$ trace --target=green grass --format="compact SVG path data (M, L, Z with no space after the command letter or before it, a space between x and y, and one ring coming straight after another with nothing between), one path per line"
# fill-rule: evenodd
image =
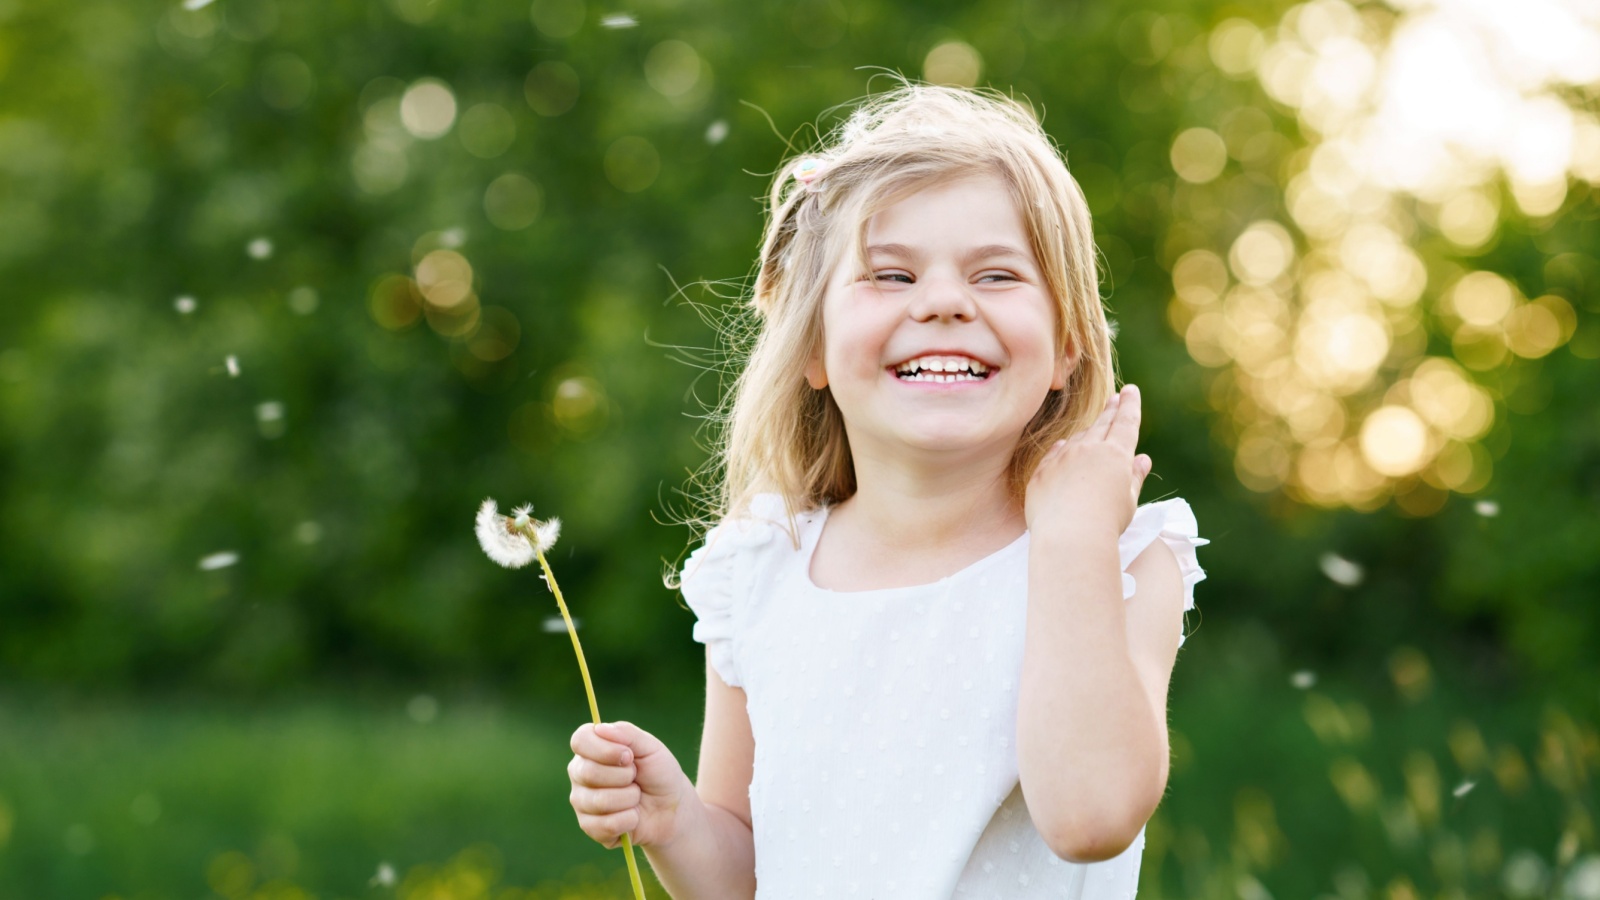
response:
M570 732L585 719L580 699L559 708L444 696L435 718L410 714L406 695L379 699L327 695L251 703L139 697L63 701L30 695L0 699L0 900L222 898L229 900L396 897L402 900L568 900L629 897L621 853L602 849L579 831L567 801ZM1237 626L1189 642L1174 678L1172 701L1173 770L1166 797L1149 826L1140 900L1426 898L1549 897L1600 900L1594 773L1600 766L1595 696L1556 697L1399 648L1381 669L1344 675L1326 672L1298 688L1265 632ZM700 719L699 686L685 684L652 702L608 693L607 718L629 718L662 737L692 774ZM371 885L382 863L393 867L395 885ZM652 897L665 897L644 868Z
M625 868L620 852L602 849L579 830L567 800L570 732L584 720L560 721L552 713L480 702L444 702L431 722L415 721L402 698L377 704L327 699L248 707L213 702L131 700L58 704L30 698L0 705L0 898L173 897L246 896L249 887L272 883L301 885L321 897L371 897L369 882L385 862L402 878L419 866L495 872L498 884L526 886L607 877Z

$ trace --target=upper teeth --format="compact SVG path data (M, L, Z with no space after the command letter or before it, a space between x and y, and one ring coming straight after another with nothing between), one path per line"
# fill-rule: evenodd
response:
M963 356L922 356L899 364L896 368L897 374L908 374L918 372L960 373L964 372L976 375L986 374L989 367L974 359Z

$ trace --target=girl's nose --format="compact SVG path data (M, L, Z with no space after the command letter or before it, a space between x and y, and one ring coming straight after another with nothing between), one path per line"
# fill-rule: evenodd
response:
M975 318L976 308L967 284L960 278L930 275L922 280L910 304L910 314L918 322L937 320L971 321Z

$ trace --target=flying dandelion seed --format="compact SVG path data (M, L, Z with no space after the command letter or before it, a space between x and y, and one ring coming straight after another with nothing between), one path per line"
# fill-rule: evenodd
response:
M173 304L175 311L182 315L189 315L195 312L197 308L197 302L195 298L187 295L175 297Z
M269 258L273 252L273 243L267 237L257 237L249 242L246 249L249 256L254 259L261 260Z
M710 123L705 133L705 139L708 144L716 145L722 142L727 136L729 132L729 125L725 120L719 119Z
M237 356L229 354L225 360L225 367L230 378L237 378L240 373L240 369Z
M299 523L294 530L294 537L297 542L306 545L311 545L320 541L323 535L323 529L319 522L312 520L307 520Z
M1290 680L1293 687L1303 690L1308 689L1315 685L1317 678L1315 673L1309 670L1300 670L1293 673Z
M1344 587L1354 587L1360 585L1364 578L1364 568L1359 564L1331 552L1322 555L1319 562L1323 574L1333 582Z
M547 633L560 633L566 631L566 626L564 621L558 616L553 616L545 619L542 624L543 631ZM574 631L582 627L582 619L574 617L573 622Z
M220 551L201 558L198 563L198 568L203 571L211 571L233 566L239 561L239 554L232 551Z
M600 23L603 28L612 29L622 29L635 27L639 24L637 18L631 14L625 13L617 13L604 16Z
M369 881L369 886L384 887L393 887L397 882L397 872L389 862L383 862L378 865L376 872Z
M1476 783L1470 780L1463 782L1453 789L1452 793L1454 797L1459 798L1464 796L1474 788Z
M1107 322L1108 335L1112 340L1116 339L1118 332L1118 322L1114 319L1108 319Z
M1491 518L1497 516L1500 511L1499 505L1496 501L1490 500L1479 500L1474 505L1474 510L1480 517Z
M205 7L211 4L215 0L184 0L183 5L184 10L194 11Z
M456 227L445 230L439 234L439 242L442 247L449 249L455 249L461 247L466 238L464 229Z

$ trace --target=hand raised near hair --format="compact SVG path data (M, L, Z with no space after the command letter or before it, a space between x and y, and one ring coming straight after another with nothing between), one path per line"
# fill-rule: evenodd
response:
M1039 462L1026 488L1025 515L1030 531L1056 532L1110 529L1118 537L1131 522L1143 482L1153 466L1149 455L1135 454L1141 417L1141 399L1137 387L1128 384L1110 400L1102 414L1087 428L1052 447Z

